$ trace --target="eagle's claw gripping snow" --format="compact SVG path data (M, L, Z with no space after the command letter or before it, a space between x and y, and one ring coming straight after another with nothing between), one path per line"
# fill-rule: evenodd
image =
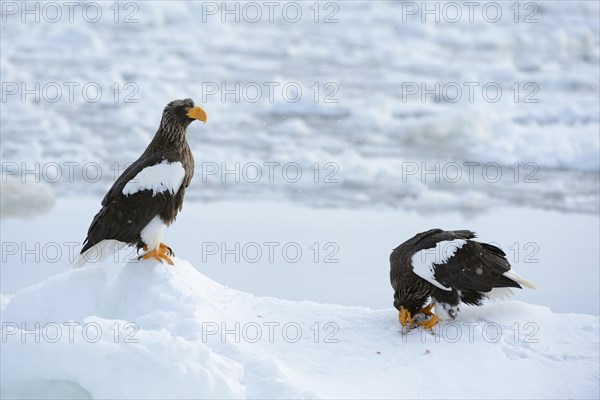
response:
M400 324L405 328L408 324L409 329L414 323L409 311L407 309L403 308L399 311L399 315L398 317Z
M420 309L420 313L413 318L408 310L404 308L400 309L398 318L400 323L403 328L411 329L416 326L420 326L427 330L431 329L436 325L439 320L438 316L433 314L432 309L434 305L433 302L427 306ZM424 318L419 318L422 316L429 316L433 317L428 320ZM418 319L415 325L414 319Z
M170 247L163 243L160 243L159 247L150 251L147 251L147 246L143 246L143 250L147 252L142 255L138 257L138 260L142 259L148 259L153 257L162 263L163 260L166 260L169 265L174 265L173 261L171 260L169 256L174 256L174 254Z

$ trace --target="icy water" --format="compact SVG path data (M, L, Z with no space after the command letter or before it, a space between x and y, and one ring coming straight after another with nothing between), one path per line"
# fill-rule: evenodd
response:
M432 2L427 13L421 2L290 2L268 6L262 3L170 2L151 1L115 5L109 1L73 8L72 21L65 5L59 10L40 8L38 19L17 9L3 10L1 71L3 84L1 123L3 180L26 178L44 181L58 194L90 194L101 196L125 165L139 156L155 132L163 106L174 98L192 97L208 111L207 126L192 125L187 133L196 157L196 174L188 197L208 201L235 199L291 201L317 206L363 207L386 206L432 213L454 210L476 214L499 205L524 206L598 214L599 208L599 33L598 2L485 2L472 9L464 3Z

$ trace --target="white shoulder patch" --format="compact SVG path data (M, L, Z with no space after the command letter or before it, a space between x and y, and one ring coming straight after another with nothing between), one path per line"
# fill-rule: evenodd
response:
M125 197L143 190L153 190L153 197L158 193L168 191L172 194L176 193L182 185L185 174L185 170L181 162L176 162L170 163L165 160L160 163L143 169L131 180L126 184L122 191Z
M419 276L440 289L449 291L453 289L444 286L435 279L434 274L434 269L433 264L445 264L449 259L455 255L456 251L462 247L467 241L464 239L455 239L457 240L442 241L438 242L435 248L424 249L414 254L411 259L411 263L413 267L413 272Z

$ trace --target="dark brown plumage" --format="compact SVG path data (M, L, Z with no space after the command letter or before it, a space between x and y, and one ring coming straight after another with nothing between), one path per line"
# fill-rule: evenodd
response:
M509 294L508 288L534 287L530 283L512 271L505 254L501 249L493 245L472 240L476 235L470 230L446 231L439 229L433 229L416 235L393 250L390 256L390 278L394 293L394 307L400 311L407 310L409 317L420 313L430 297L432 302L438 304L454 319L460 303L480 305L483 299ZM500 293L498 289L505 289Z
M191 99L171 101L165 108L159 127L153 139L142 155L121 174L102 200L102 207L91 222L81 253L83 255L95 246L106 240L115 240L124 245L135 245L139 247L157 251L159 244L154 243L155 236L162 236L162 228L159 222L149 225L157 215L165 226L171 225L182 207L185 191L191 181L194 171L194 159L186 138L186 129L194 119L206 121L206 115L200 107L196 107ZM108 255L102 254L99 258L104 258ZM146 227L148 232L142 233ZM180 174L182 178L179 184Z

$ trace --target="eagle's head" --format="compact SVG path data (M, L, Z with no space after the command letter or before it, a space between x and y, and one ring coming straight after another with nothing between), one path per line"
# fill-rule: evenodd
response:
M394 296L394 306L398 311L402 311L404 309L408 311L413 316L417 314L421 309L424 305L427 299L427 297L424 298L415 296L408 296L401 298Z
M188 99L170 101L164 109L161 124L165 127L180 127L187 128L192 121L199 120L206 123L207 117L205 112L202 108L195 106L192 99L186 98Z
M398 320L403 327L412 327L416 320L412 318L421 318L421 313L426 311L422 309L426 301L427 297L411 296L400 296L396 293L394 297L394 307L399 311ZM421 322L417 323L421 325Z
M421 285L420 278L416 277L417 282L412 282L415 278L413 275L409 274L401 277L398 280L394 281L394 306L398 311L407 310L412 315L416 315L426 303L429 296L428 285ZM412 283L418 283L416 285Z

